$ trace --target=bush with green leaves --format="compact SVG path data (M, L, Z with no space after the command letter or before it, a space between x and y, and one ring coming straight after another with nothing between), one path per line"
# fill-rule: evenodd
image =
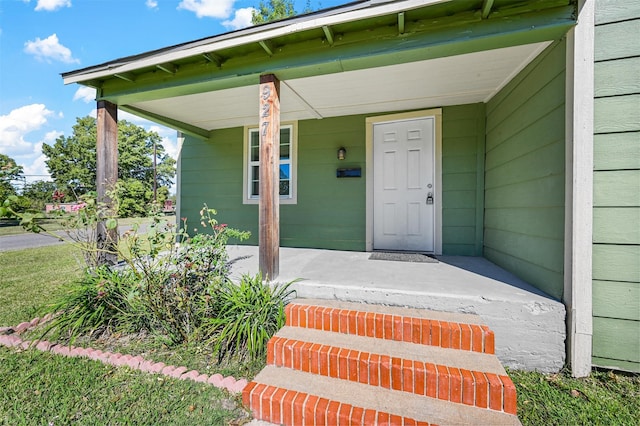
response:
M216 212L205 204L200 213L200 225L210 232L188 236L186 218L180 228L159 213L154 215L145 234L136 224L121 236L119 244L112 249L121 263L115 266L98 266L102 249L96 245L96 225L102 221L109 230L117 227L117 218L110 215L111 210L89 198L84 208L74 215L67 218L71 240L83 250L87 266L84 276L70 286L64 296L50 307L49 312L57 314L47 330L64 338L74 339L80 336L92 338L115 332L145 332L161 336L164 341L173 344L185 342L209 342L220 360L236 356L242 359L256 359L264 354L268 339L284 325L284 307L292 295L291 284L275 285L264 283L261 276L243 276L239 284L234 283L229 279L230 263L226 247L229 239L246 240L249 234L218 223L215 218ZM22 218L23 226L36 232L46 232L35 217Z

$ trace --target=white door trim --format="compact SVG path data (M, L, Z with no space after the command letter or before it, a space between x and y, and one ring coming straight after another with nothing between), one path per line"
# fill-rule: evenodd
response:
M365 247L366 251L373 251L373 224L374 206L373 199L374 195L373 176L373 124L421 118L434 118L435 124L435 169L434 173L435 179L435 201L434 246L436 255L442 254L442 112L440 108L410 112L376 116L366 118L366 130L365 134L366 144L366 165L365 169L366 185L366 243Z

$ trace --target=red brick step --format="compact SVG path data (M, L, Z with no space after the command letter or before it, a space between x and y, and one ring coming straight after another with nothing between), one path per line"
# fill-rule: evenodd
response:
M268 342L267 365L243 391L243 401L257 419L288 425L392 424L396 425L463 424L518 424L515 387L494 354L494 334L477 316L342 302L299 299L286 307L286 325Z
M472 315L435 312L415 309L391 307L380 307L376 305L354 304L343 302L335 302L335 307L293 302L286 306L286 326L308 328L345 334L363 336L398 341L493 354L495 353L495 334L485 325L471 322L459 322L455 320L474 318L475 322L478 318Z

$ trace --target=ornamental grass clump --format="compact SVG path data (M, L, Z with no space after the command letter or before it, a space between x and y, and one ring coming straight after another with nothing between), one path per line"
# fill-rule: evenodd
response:
M140 304L138 298L138 287L135 275L128 271L118 271L112 270L107 267L100 267L88 272L81 278L70 283L64 291L62 296L50 306L50 312L57 314L46 328L44 334L52 333L56 337L68 338L72 341L79 336L86 336L90 338L98 338L104 334L119 332L139 331L147 322L144 308Z
M246 275L242 276L239 285L226 280L219 289L218 294L212 299L213 316L206 316L205 323L212 344L218 355L219 361L228 356L236 356L243 360L260 358L265 354L267 342L285 323L285 314L284 307L292 297L294 290L290 288L293 282L282 284L271 284L263 282L261 273L254 276Z

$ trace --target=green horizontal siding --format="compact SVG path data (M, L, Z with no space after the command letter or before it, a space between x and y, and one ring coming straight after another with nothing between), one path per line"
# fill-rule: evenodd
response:
M640 207L630 207L626 208L610 207L596 207L593 211L593 243L605 244L640 245Z
M607 170L640 169L640 132L628 132L622 133L598 134L594 135L594 170Z
M636 18L640 17L640 2L627 0L595 0L596 9L595 24L603 24L628 20L631 18Z
M484 144L485 104L471 104L443 108L442 175L443 221L442 227L443 245L443 254L450 255L482 255L483 217Z
M638 326L638 321L633 321L620 319L599 317L594 317L593 326L593 357L626 363L629 369L640 373L640 330ZM600 361L602 366L607 366L605 361Z
M561 298L563 289L564 229L564 173L565 153L564 142L565 44L563 40L550 46L487 103L484 238L484 256L556 298Z
M637 131L640 124L640 94L631 94L631 95L597 98L594 101L594 133L607 133Z
M599 317L616 318L630 320L640 321L640 284L635 282L607 281L593 280L593 298L599 301L593 308L593 315Z
M302 121L298 122L298 155L297 204L280 204L281 246L355 250L364 250L366 232L365 115L352 116ZM453 255L481 255L482 221L482 193L484 126L484 104L443 107L443 211L443 253ZM214 131L210 140L206 141L191 137L186 138L181 155L181 215L188 218L190 231L199 227L199 211L204 202L218 210L218 220L231 226L253 232L248 244L258 244L258 206L243 204L242 197L243 128ZM336 168L360 167L364 175L360 178L336 178ZM342 146L348 151L345 161L336 160L336 150Z
M593 283L593 365L640 372L640 44L637 39L640 32L640 2L623 0L595 0L595 63L594 136Z
M640 19L631 19L633 20L623 21L612 24L597 25L595 29L594 51L595 61L600 61L640 56L640 45L637 41L640 30Z

